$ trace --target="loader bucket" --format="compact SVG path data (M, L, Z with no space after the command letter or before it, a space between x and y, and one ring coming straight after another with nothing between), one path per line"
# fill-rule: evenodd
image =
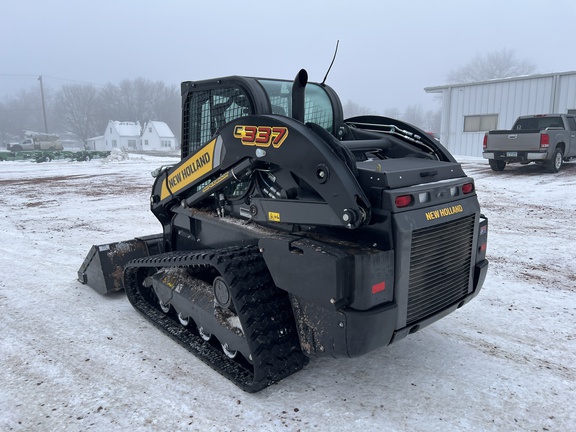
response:
M162 246L162 234L158 234L150 236L137 238L125 241L101 245L93 245L87 255L84 261L78 271L78 279L81 283L86 284L102 294L107 294L124 290L123 274L125 265L131 260L148 256L159 253Z

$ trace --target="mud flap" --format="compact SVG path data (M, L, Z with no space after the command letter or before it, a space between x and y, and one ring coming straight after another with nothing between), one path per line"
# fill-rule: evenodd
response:
M123 275L125 265L131 260L157 254L162 252L162 234L136 238L131 240L101 245L93 245L87 255L83 263L78 270L78 279L81 283L86 284L102 294L107 294L124 290L124 282Z

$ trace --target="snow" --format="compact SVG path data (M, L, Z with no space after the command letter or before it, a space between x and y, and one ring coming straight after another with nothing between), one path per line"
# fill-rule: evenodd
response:
M355 359L313 359L303 370L255 395L244 393L144 320L131 306L123 294L103 296L77 281L77 272L92 244L102 244L160 232L160 226L149 210L150 172L158 166L175 162L172 157L132 156L129 160L77 162L57 161L41 164L26 162L0 162L0 310L3 335L0 339L0 431L119 431L123 430L252 431L382 431L570 431L576 423L576 330L576 263L574 218L576 214L576 163L567 164L559 174L550 174L535 166L520 166L494 174L483 159L461 158L465 172L474 177L482 208L489 220L489 272L483 289L473 301L445 318L395 344Z
M165 122L157 121L149 121L147 125L148 126L149 125L153 126L156 130L159 137L164 138L174 138L174 135L170 128ZM146 129L146 125L145 128L143 129Z
M117 132L120 137L134 137L139 138L141 133L141 127L139 122L134 123L134 122L110 121L109 126L110 128L110 122Z

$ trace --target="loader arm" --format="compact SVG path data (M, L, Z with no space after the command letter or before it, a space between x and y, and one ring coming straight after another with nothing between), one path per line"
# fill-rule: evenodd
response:
M210 142L161 175L156 182L152 197L152 211L166 223L178 207L193 207L209 199L224 213L247 218L258 222L336 226L355 228L369 220L370 204L354 173L355 164L350 158L346 159L346 148L338 148L337 140L330 140L314 131L318 126L304 124L292 118L271 114L242 117L226 124ZM240 195L230 192L240 185L248 192Z

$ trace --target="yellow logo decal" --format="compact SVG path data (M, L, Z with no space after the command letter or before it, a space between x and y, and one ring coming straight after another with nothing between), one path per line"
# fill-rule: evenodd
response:
M274 212L268 212L268 220L271 221L276 222L280 222L280 213Z
M258 126L237 125L234 130L234 137L240 139L243 145L248 146L268 147L271 145L275 148L279 148L288 136L288 127L282 127Z
M425 213L426 220L433 220L459 213L461 213L464 211L462 205L456 205L428 212Z
M162 200L186 187L204 175L212 170L214 163L213 159L216 140L216 138L203 147L195 154L186 159L184 163L174 170L162 184L161 199Z

